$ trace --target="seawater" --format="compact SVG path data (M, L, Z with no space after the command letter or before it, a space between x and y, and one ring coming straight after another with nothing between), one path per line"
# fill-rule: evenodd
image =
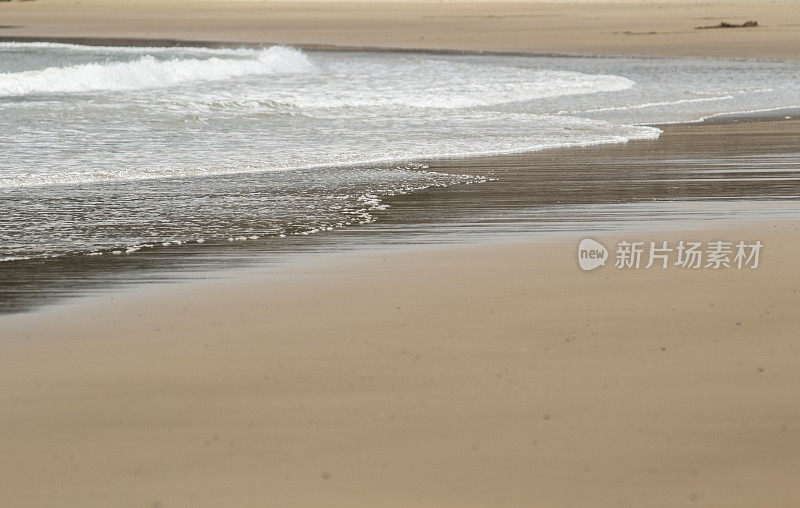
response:
M213 241L241 242L269 236L303 235L372 221L384 197L433 187L481 183L485 178L429 171L425 160L654 139L661 131L652 124L696 120L710 115L800 106L800 67L797 63L736 60L625 58L563 58L352 52L303 52L287 47L245 49L101 47L43 43L0 43L0 260L83 254L129 254L149 247Z

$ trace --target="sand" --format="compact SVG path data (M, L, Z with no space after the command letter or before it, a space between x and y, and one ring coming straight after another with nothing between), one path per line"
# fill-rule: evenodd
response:
M29 313L0 317L0 481L4 505L12 506L627 506L792 506L800 503L797 314L800 297L798 221L718 224L709 229L596 236L609 247L619 240L760 240L766 245L758 270L618 270L609 266L587 274L576 266L577 237L305 257L276 268L234 272L229 279L117 291ZM798 58L797 4L749 2L610 4L403 3L365 4L163 1L119 2L38 0L0 4L0 35L12 37L130 37L607 54L696 55L777 58ZM694 31L693 26L758 19L759 28Z
M761 240L765 246L758 270L619 270L610 266L583 273L575 263L577 238L310 258L280 270L244 273L235 280L193 283L125 293L4 319L0 352L0 468L5 502L10 506L210 506L230 505L319 506L682 506L694 501L705 506L790 506L800 502L797 478L800 461L800 411L797 406L797 308L800 302L798 222L739 224L717 230L599 237L611 247L618 238L642 240Z
M16 39L27 35L36 39L117 38L175 39L238 42L279 43L316 46L324 45L465 50L492 50L549 53L713 56L800 59L800 4L794 1L772 1L742 0L635 2L628 0L616 2L556 1L505 2L501 1L454 2L414 1L349 2L178 0L40 0L24 2L16 1L0 3L0 37ZM750 20L760 23L754 28L698 30L694 28L723 22L740 23Z

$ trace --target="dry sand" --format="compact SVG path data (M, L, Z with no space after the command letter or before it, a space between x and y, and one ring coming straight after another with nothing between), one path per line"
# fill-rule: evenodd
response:
M576 239L316 258L276 271L244 274L240 280L193 283L74 303L39 313L3 318L0 345L0 477L6 506L470 506L685 506L793 506L799 504L800 428L797 311L800 300L798 222L775 225L742 225L714 232L630 233L621 238L645 240L760 240L766 245L758 270L620 270L608 267L586 274L575 265Z
M736 0L637 2L583 2L504 2L500 1L452 2L416 1L348 2L180 0L44 0L23 2L0 2L0 34L1 38L28 36L40 39L57 37L156 38L378 47L640 55L697 55L791 59L800 59L800 3L793 1ZM755 28L698 30L694 27L728 22L739 23L755 19L760 25Z

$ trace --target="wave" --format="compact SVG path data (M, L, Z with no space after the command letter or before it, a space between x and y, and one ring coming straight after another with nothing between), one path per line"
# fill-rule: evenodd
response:
M314 68L307 56L298 50L291 48L274 46L256 53L251 50L237 54L250 55L243 58L221 58L214 56L207 58L191 58L160 60L148 54L132 61L82 64L64 67L53 67L37 70L0 74L0 95L9 96L49 93L68 93L134 90L172 86L188 82L216 81L249 75L283 74L308 72Z
M390 108L423 108L456 109L483 107L564 96L623 91L632 88L637 83L622 76L554 70L542 70L508 67L487 69L475 64L445 64L435 61L415 64L414 70L419 78L410 80L406 76L389 72L382 79L330 90L315 90L314 94L297 95L287 98L285 102L302 109L367 108L381 107ZM401 88L396 84L404 80L408 82Z
M547 116L518 114L504 117L509 128L517 130L523 134L512 136L490 128L482 129L477 115L473 118L476 122L471 123L463 118L453 117L449 123L454 130L467 132L481 130L483 141L476 140L466 141L447 137L422 146L407 142L402 145L369 146L365 143L358 151L340 153L321 147L311 152L298 151L284 155L262 156L259 163L204 164L197 162L176 162L171 165L148 164L142 155L135 166L97 162L90 169L88 164L71 169L60 167L58 171L20 172L6 176L0 173L0 190L12 188L160 180L165 179L184 179L228 175L257 174L350 167L363 168L373 165L398 164L428 161L432 159L453 159L539 151L549 149L626 143L633 140L657 139L663 130L649 126L632 126L616 125L603 121L564 116Z
M645 103L621 106L614 106L590 109L572 110L563 110L558 112L559 115L569 115L583 113L595 113L600 112L623 111L639 109L653 108L665 106L672 106L681 104L698 103L722 101L732 100L735 98L731 95L702 98L686 99Z

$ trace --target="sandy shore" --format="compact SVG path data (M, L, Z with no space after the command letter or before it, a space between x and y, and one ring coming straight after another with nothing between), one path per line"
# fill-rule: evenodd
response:
M640 55L688 55L800 59L800 4L793 1L738 0L638 2L627 0L615 2L589 1L514 2L492 1L463 2L403 1L365 2L324 2L288 1L266 2L206 0L41 0L0 3L0 39L31 37L36 39L113 38L174 39L213 41L406 48ZM698 26L714 25L723 22L740 23L753 19L760 24L755 28L696 30Z
M272 504L282 506L424 505L447 506L680 506L694 501L707 506L786 506L800 503L797 481L800 441L797 404L797 307L800 302L800 273L797 269L797 222L774 225L742 225L716 231L661 234L631 233L618 238L642 240L761 240L766 246L757 270L578 270L575 259L576 239L316 258L280 271L244 274L239 280L194 283L71 303L42 313L4 317L0 355L0 466L5 502L12 506L201 506Z
M658 233L656 221L642 227L650 231L597 236L612 250L617 241L761 241L764 246L758 269L657 269L580 271L576 259L577 235L466 246L439 246L302 256L280 265L229 272L224 280L131 287L29 313L0 317L0 468L6 502L13 506L218 506L222 505L549 506L790 506L799 502L800 429L797 424L797 306L800 301L798 220L694 224L698 229ZM790 196L794 189L791 153L797 153L797 120L672 126L656 141L456 161L435 169L506 175L492 183L443 189L395 198L383 221L414 222L432 214L441 222L452 209L491 216L498 207L522 210L544 205L556 197L574 202L627 202L635 197L683 198ZM731 178L719 179L714 168L729 170Z
M629 233L596 237L611 247L617 240L760 241L765 245L758 270L619 270L610 266L586 273L576 266L577 237L499 244L311 256L277 268L242 271L225 280L131 289L0 319L0 492L8 506L545 506L791 506L800 504L797 313L800 296L798 221L716 224L713 230ZM282 2L40 0L0 3L0 36L45 38L122 37L418 48L606 54L727 56L798 59L800 44L797 3L732 2L588 3L316 3ZM755 138L762 153L779 154L796 150L796 121L772 129L728 126L728 137L694 136L692 128L678 127L651 151L664 159L685 154L687 148L721 157L748 155L741 147ZM617 175L641 181L647 150L631 165L615 170L619 148L574 151L578 164L598 156ZM758 19L755 29L694 30L694 26ZM748 187L772 190L768 183L726 184L748 196ZM653 193L674 193L673 183L660 180ZM627 189L610 183L607 190L627 199ZM782 193L795 192L793 183L777 182ZM455 203L470 196L447 190Z
M243 263L280 264L294 253L329 252L404 244L461 242L491 242L508 235L551 235L566 231L632 229L659 229L685 227L686 222L759 219L782 220L800 217L797 183L800 154L800 116L797 110L764 113L758 118L710 121L700 124L664 125L658 140L636 140L627 143L552 149L532 152L426 161L430 171L483 176L490 180L482 184L439 187L382 198L388 209L372 212L377 222L361 226L351 226L328 234L261 239L257 242L236 243L207 241L200 247L190 244L142 250L131 256L69 256L42 261L35 259L0 264L0 314L28 310L85 292L97 291L115 284L179 277L194 277L193 272L238 267Z

